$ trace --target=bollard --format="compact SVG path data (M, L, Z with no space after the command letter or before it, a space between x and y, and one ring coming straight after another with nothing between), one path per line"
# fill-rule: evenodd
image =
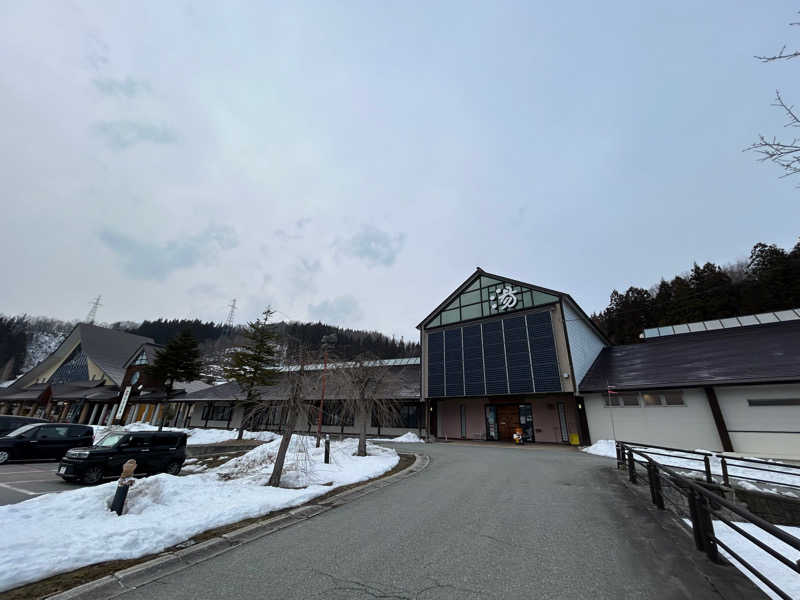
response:
M324 453L324 463L326 464L330 464L330 438L329 434L326 434L325 438Z
M125 501L130 487L134 482L133 475L137 465L136 460L130 459L123 466L122 471L111 507L111 510L120 516L124 508Z

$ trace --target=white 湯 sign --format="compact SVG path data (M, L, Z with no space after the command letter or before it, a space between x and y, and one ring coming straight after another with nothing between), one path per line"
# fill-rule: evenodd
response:
M515 307L517 305L518 301L516 294L509 285L503 286L505 287L498 286L490 297L491 305L492 310L499 311L505 311Z
M131 386L127 386L125 389L115 419L121 419L124 413L125 408L130 395L131 390Z

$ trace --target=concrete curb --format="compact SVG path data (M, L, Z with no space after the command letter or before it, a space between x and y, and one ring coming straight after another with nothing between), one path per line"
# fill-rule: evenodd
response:
M430 463L430 457L415 452L415 461L409 467L395 474L331 496L317 503L313 500L286 513L242 527L227 533L173 552L166 552L150 560L102 578L54 595L48 596L46 600L103 600L116 597L162 577L215 557L232 549L313 517L411 476L427 468Z

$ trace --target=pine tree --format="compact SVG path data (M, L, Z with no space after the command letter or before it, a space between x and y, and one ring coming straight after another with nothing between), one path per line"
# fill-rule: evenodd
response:
M153 364L147 367L148 374L161 383L165 393L167 404L171 399L175 382L199 380L202 366L197 339L187 330L169 341L165 349L159 351ZM158 429L161 430L166 415L163 415Z
M224 370L226 379L234 381L238 384L244 396L240 404L245 409L237 437L241 440L246 425L250 423L254 415L262 408L260 400L260 387L273 384L277 378L278 352L275 330L269 321L274 311L268 308L263 313L261 318L249 323L244 334L246 341L242 348L234 352Z

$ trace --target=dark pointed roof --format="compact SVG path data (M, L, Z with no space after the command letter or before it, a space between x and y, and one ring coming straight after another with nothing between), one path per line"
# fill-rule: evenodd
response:
M580 392L604 392L610 384L618 390L634 390L679 387L695 387L726 384L776 383L800 380L800 320L684 334L650 339L641 343L607 347L602 350L580 384Z

